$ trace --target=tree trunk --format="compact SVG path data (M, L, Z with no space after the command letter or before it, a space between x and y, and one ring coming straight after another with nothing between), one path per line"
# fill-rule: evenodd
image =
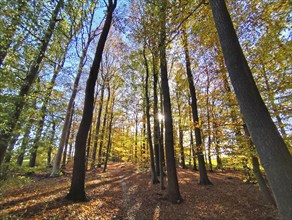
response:
M181 105L180 101L181 98L178 93L180 92L178 91L177 90L176 95L178 110L178 120L179 128L178 126L179 134L179 143L180 153L180 157L181 161L180 159L182 169L184 169L186 168L185 163L184 149L183 144L183 133L182 122L181 117L182 119L181 112Z
M64 65L67 52L69 45L69 44L71 40L69 40L64 53L62 57L61 58L60 63L56 63L56 65L54 68L54 72L48 88L47 89L45 93L43 104L40 111L40 118L37 124L37 128L36 135L33 141L32 149L30 157L29 167L34 167L36 164L36 160L37 152L39 145L39 141L40 141L47 112L47 107L51 99L51 95L54 87L55 86L55 82L58 75L62 69Z
M85 165L85 170L89 169L88 168L88 162L89 158L90 150L92 135L92 126L91 124L89 131L89 133L87 139L86 153L86 157L85 162L86 160Z
M292 219L292 187L292 158L283 140L271 118L269 113L260 95L247 62L241 48L228 11L224 0L210 0L212 10L214 19L219 36L225 61L238 102L252 139L255 145L263 166L264 167L275 198L281 219Z
M160 41L159 44L160 58L161 80L161 85L163 94L164 104L164 112L165 134L166 161L167 167L168 185L167 189L168 199L173 203L181 203L182 199L180 194L177 176L176 165L176 161L174 153L174 142L173 123L171 105L170 98L170 94L168 80L167 64L166 55L166 12L167 2L168 1L164 0L160 3L162 4L160 9L161 13Z
M17 101L15 103L15 109L12 116L7 125L7 131L0 133L0 140L1 138L0 147L0 164L2 164L7 148L9 142L12 137L13 131L19 120L19 118L25 103L25 97L29 92L37 76L39 71L40 65L45 55L48 46L54 31L57 21L57 17L63 6L63 0L59 0L53 12L47 29L41 41L41 44L39 48L39 51L26 76L23 84L18 95Z
M52 147L54 143L55 134L56 130L56 124L54 120L52 123L52 131L51 135L50 144L47 154L47 166L51 166L51 157Z
M97 157L98 163L98 168L102 167L101 166L102 160L102 150L104 141L105 133L107 118L108 110L110 99L110 93L108 93L108 97L107 98L105 111L103 121L102 128L100 136L100 144L98 154L98 159Z
M71 96L66 110L66 114L64 124L63 126L60 140L57 153L55 157L51 174L51 176L58 176L60 173L60 168L63 150L66 140L67 135L69 131L70 118L72 114L75 98L77 94L78 90L79 83L81 76L83 70L84 62L86 59L86 55L90 44L94 37L88 36L88 39L82 51L82 54L80 58L77 73L74 82Z
M92 156L91 169L93 169L95 165L96 156L98 143L99 131L100 129L101 117L103 105L104 93L105 87L104 82L101 88L101 95L99 105L98 115L97 118L95 132L94 140L94 144ZM100 159L100 155L99 153L99 157Z
M207 185L212 184L208 177L207 172L205 165L204 154L203 156L202 145L202 141L200 128L199 121L197 106L197 101L195 88L192 75L191 68L189 53L188 48L188 38L186 33L184 29L183 32L183 43L185 55L186 69L187 74L188 78L189 88L191 96L191 104L193 120L195 134L197 153L199 166L200 178L199 184L203 185Z
M114 104L115 98L113 94L113 97L111 111L109 124L108 141L107 146L106 155L103 171L104 172L106 172L108 162L111 146L111 142L112 126L113 120L114 114L113 116ZM110 95L110 88L108 88L108 92Z
M32 122L33 121L29 120L26 125L23 137L22 139L22 143L20 147L20 151L17 158L17 165L22 166L23 161L25 152L27 148L27 146L29 142L29 136L32 126Z
M72 110L70 118L68 130L66 139L65 144L65 148L63 152L62 161L62 169L65 169L67 157L67 150L70 136L70 132L72 124L74 112L74 103L72 109Z
M154 101L153 105L154 121L154 148L155 156L156 172L157 176L160 176L160 158L159 160L160 151L159 140L160 134L158 108L158 97L157 88L158 80L157 61L157 55L152 53L153 76L153 97Z
M206 66L207 81L206 96L207 94L206 100L207 116L207 121L208 137L208 157L209 167L210 171L213 171L212 161L211 154L211 134L210 117L210 109L209 96L210 80L209 73L207 68Z
M90 70L89 77L87 81L85 96L84 108L80 126L77 135L75 145L75 151L73 171L72 179L69 193L67 194L66 198L70 200L77 201L86 201L85 186L85 153L86 141L88 133L92 120L93 113L94 93L95 86L97 78L99 71L101 61L104 48L111 25L112 18L113 12L116 6L117 0L111 1L113 0L109 0L108 5L106 18L102 32L99 39L95 55L92 66Z
M267 185L267 184L260 170L258 158L254 156L252 158L253 171L255 175L261 191L263 194L263 195L267 202L275 207L276 207L276 204L271 192Z
M143 53L144 63L146 71L145 84L145 92L146 110L147 128L147 134L148 144L150 152L150 160L151 178L152 184L158 183L157 174L155 170L154 154L153 149L152 136L151 132L150 115L150 104L148 88L149 80L149 68L147 59L146 57L145 46L144 44Z
M137 163L138 161L138 110L135 115L135 138L134 153L134 162Z

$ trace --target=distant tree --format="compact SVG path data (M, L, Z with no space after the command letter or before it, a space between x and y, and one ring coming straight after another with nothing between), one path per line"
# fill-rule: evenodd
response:
M111 95L113 96L111 106L109 122L108 129L108 139L106 151L106 156L103 169L103 172L106 172L108 162L110 154L110 153L112 142L111 137L112 139L112 134L113 122L114 114L115 94ZM110 97L110 87L108 87L108 93Z
M146 110L145 108L146 113L146 117L147 123L146 121L147 129L147 139L150 155L150 163L151 175L151 179L153 184L158 183L157 174L155 168L154 154L153 147L152 137L150 115L150 109L149 90L149 68L148 61L146 55L145 46L144 44L143 52L143 56L145 69L146 73L145 80L145 94Z
M51 98L54 86L55 86L57 76L58 76L64 65L67 52L73 36L71 35L66 43L65 47L64 52L59 59L58 58L54 67L54 72L52 76L51 80L46 90L44 95L44 99L42 105L40 109L40 117L38 121L36 126L37 128L35 137L33 141L33 145L30 154L30 158L29 165L30 167L34 167L36 165L37 151L39 147L39 143L41 138L42 133L45 122L45 118L47 114L48 105L49 105Z
M194 84L193 77L191 70L191 66L189 53L188 46L188 38L186 33L184 29L183 32L183 44L185 56L186 70L191 98L192 117L195 135L196 145L197 154L199 166L200 175L200 179L199 184L206 185L212 184L208 177L207 172L205 165L205 162L202 147L202 142L201 131L199 121L196 92Z
M210 0L213 16L219 36L222 49L225 61L233 87L249 132L262 162L262 164L265 170L275 198L281 219L292 219L292 192L291 188L292 182L292 158L284 141L272 120L267 108L262 99L255 83L251 72L238 40L238 38L233 26L229 13L224 0Z
M96 121L95 130L94 139L94 143L92 157L91 165L91 169L93 169L95 165L96 160L96 156L98 144L98 139L100 132L99 133L101 121L101 116L103 107L103 103L105 87L105 85L104 81L101 87L101 92L98 109L98 113Z
M60 170L62 155L66 140L67 135L69 131L70 120L71 114L72 116L74 102L76 97L79 85L79 83L83 70L83 68L87 59L86 58L88 49L91 43L97 35L97 31L101 27L97 26L95 30L92 30L93 21L95 12L95 6L90 13L89 20L87 36L86 42L82 42L83 47L80 55L78 67L74 82L72 91L69 102L68 103L66 111L66 114L63 126L60 140L57 153L55 157L51 173L51 176L57 176L60 174Z
M85 183L85 150L87 137L90 126L92 122L93 113L94 93L95 86L98 75L103 52L104 48L111 25L112 21L113 13L116 7L117 1L108 0L107 9L107 13L102 32L99 39L94 59L91 68L87 82L85 95L85 99L83 113L80 126L77 135L75 145L75 152L74 161L73 172L70 190L66 197L68 200L79 201L85 201L87 200L84 187Z

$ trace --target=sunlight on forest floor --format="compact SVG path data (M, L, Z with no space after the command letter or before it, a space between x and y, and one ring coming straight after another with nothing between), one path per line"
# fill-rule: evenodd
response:
M209 178L213 182L214 186L201 186L197 184L199 179L199 173L191 170L186 170L178 169L178 175L180 182L180 189L184 202L179 205L169 203L164 197L165 191L161 192L159 188L159 184L153 185L150 184L150 175L147 173L137 172L136 168L132 165L127 163L113 163L109 165L107 173L102 173L100 169L91 170L87 174L86 191L90 201L83 203L74 203L64 198L69 189L70 183L70 175L55 178L33 177L33 181L23 187L3 192L0 204L0 219L7 219L121 219L210 219L277 219L276 211L271 207L265 204L262 197L256 185L249 185L243 182L240 178L240 173L233 171L227 171L223 173L209 173Z

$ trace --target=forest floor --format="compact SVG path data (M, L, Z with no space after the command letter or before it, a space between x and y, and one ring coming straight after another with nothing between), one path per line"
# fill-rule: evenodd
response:
M18 188L3 190L0 193L0 219L96 219L113 219L117 220L124 219L135 219L139 220L162 219L168 220L209 219L232 219L230 220L240 219L269 220L278 219L276 211L270 206L265 204L263 199L257 186L244 183L240 172L230 171L208 173L210 179L214 185L204 186L198 185L199 177L199 173L191 170L178 169L178 174L180 191L184 201L180 204L172 204L165 199L166 189L162 193L158 184L152 185L150 181L150 176L148 172L139 170L134 166L128 163L110 163L106 173L102 173L100 169L95 169L87 172L86 181L86 191L89 201L80 203L74 203L65 199L65 197L69 189L71 178L71 174L59 177L49 178L42 174L35 174L31 177L33 181Z

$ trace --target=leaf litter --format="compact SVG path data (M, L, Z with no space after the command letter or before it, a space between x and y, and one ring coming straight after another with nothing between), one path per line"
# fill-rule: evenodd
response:
M171 220L192 220L200 219L204 220L221 219L237 219L278 220L277 211L271 206L266 204L257 185L252 185L244 183L240 172L236 171L212 172L208 173L209 178L213 184L212 186L204 186L198 185L199 177L199 173L191 170L185 170L178 168L178 176L181 194L184 202L180 204L172 204L165 199L166 190L161 191L158 183L153 186L150 182L150 173L141 171L131 163L110 163L106 173L102 173L100 168L88 171L86 175L86 192L89 199L89 202L76 203L66 200L65 197L69 189L71 176L69 175L53 178L44 178L39 176L33 177L33 181L23 187L9 190L2 192L2 197L0 201L0 219L90 219L105 220L112 219L119 220L123 219L134 220L149 220L151 219L156 220L160 219Z

